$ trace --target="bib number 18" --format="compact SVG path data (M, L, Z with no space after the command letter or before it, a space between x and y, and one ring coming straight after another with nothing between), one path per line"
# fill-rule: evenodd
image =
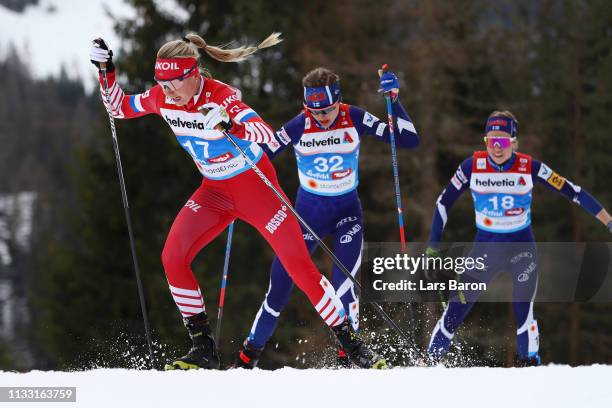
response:
M514 208L514 197L509 195L501 196L501 200L499 200L499 196L494 196L488 199L488 201L492 203L493 209L494 210L498 210L499 208L499 204L501 204L501 208L504 209L510 209Z

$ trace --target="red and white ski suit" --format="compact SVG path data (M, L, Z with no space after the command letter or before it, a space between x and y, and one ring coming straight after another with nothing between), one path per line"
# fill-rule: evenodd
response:
M343 321L345 314L343 307L332 286L318 271L309 256L298 221L250 167L246 161L220 131L204 128L203 117L197 108L211 101L225 107L234 124L229 133L281 193L274 168L258 144L272 141L273 131L251 108L241 101L240 91L217 80L201 77L201 88L187 105L176 106L171 99L166 97L159 84L138 95L125 95L115 80L115 71L108 74L110 110L115 118L134 118L149 114L158 114L170 125L180 145L189 153L203 177L202 185L196 190L176 217L168 235L162 255L163 264L172 295L183 317L191 316L206 310L200 289L190 266L195 256L236 218L240 218L257 229L272 247L296 285L306 294L318 312L328 325L335 326ZM107 106L103 80L100 75L102 98Z

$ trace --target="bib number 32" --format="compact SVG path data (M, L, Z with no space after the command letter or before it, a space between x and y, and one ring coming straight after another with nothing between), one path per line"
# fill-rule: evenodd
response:
M329 159L322 157L318 157L313 160L314 166L317 171L320 172L337 171L342 169L343 159L340 155L330 156Z

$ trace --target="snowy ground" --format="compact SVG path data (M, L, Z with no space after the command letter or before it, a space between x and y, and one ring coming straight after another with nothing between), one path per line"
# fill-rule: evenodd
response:
M188 403L195 403L200 407L224 408L235 407L309 407L350 408L357 407L407 407L430 408L447 406L500 408L505 407L573 407L612 407L611 366L598 365L586 367L553 366L517 369L495 368L398 368L386 371L362 370L298 370L286 368L274 371L253 370L171 372L101 369L83 372L32 372L24 374L0 372L0 387L15 386L71 386L77 388L77 403L53 403L53 407L81 407L94 408L195 406ZM40 407L43 403L0 403L1 407Z

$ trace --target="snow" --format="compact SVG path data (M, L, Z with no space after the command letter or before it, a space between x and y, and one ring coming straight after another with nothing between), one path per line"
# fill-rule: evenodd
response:
M47 372L35 371L23 374L0 372L0 386L53 386L76 387L76 403L54 403L53 407L131 407L158 407L179 406L193 402L203 407L291 407L343 407L440 407L444 406L461 407L513 408L522 407L612 407L612 390L608 382L612 375L612 366L599 365L578 367L550 365L536 368L454 368L434 367L397 368L385 371L367 370L299 370L288 368L274 371L248 370L167 372L114 369L99 369L81 372ZM40 407L39 403L22 402L14 406L25 407Z
M91 40L97 37L105 38L112 47L120 42L113 30L113 22L105 11L105 7L113 14L119 17L134 17L134 10L121 0L41 0L37 6L30 6L21 14L12 11L0 6L0 58L4 57L10 44L15 45L37 79L52 75L57 76L63 64L67 69L70 78L83 78L90 89L96 84L95 71L89 61L89 51Z

